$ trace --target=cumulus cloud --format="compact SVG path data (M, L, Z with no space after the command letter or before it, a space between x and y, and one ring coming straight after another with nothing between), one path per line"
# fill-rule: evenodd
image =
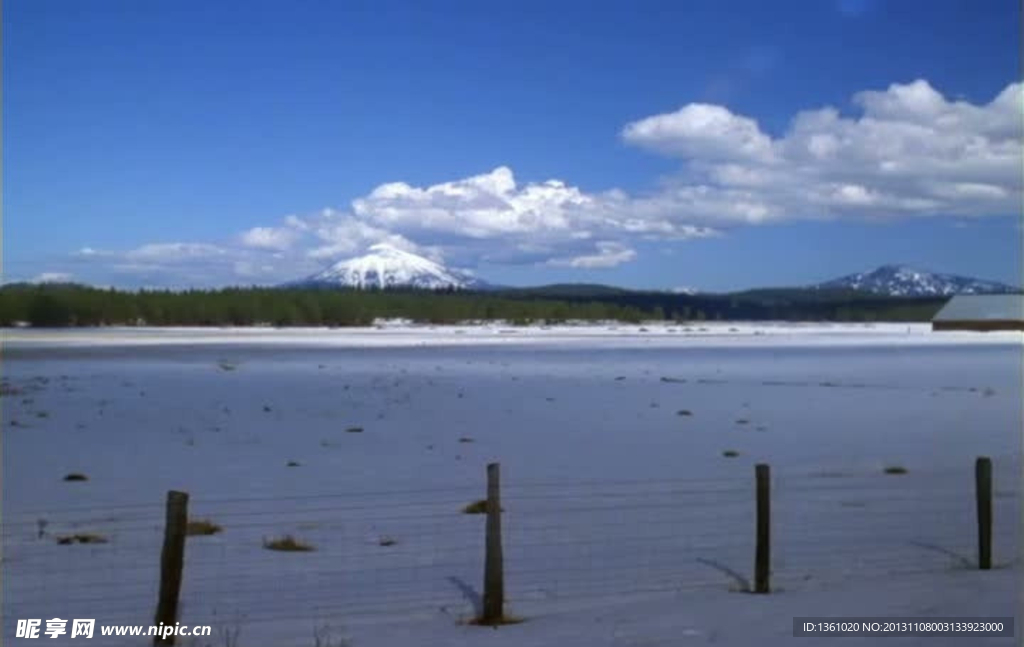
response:
M284 227L255 227L243 233L240 237L241 242L244 246L259 249L288 250L298 237L295 228Z
M387 229L363 221L347 213L330 211L329 213L322 213L304 222L304 231L311 236L312 247L305 253L310 259L325 260L358 253L364 251L374 244L387 243L397 248L414 253L424 253L419 247L401 234L393 233Z
M410 240L443 239L453 248L478 260L497 259L508 262L545 255L540 261L569 258L602 259L581 261L575 267L605 267L631 260L636 254L607 252L609 243L624 246L624 240L641 237L679 240L715 235L713 228L676 221L668 212L645 213L641 203L619 190L590 193L559 180L519 184L510 168L499 167L488 173L425 187L416 187L403 183L390 183L379 186L367 195L354 201L351 217L377 229L404 233Z
M627 142L667 154L706 160L733 159L770 160L772 152L772 140L761 131L755 120L734 114L723 106L695 103L687 105L673 113L652 116L629 124L623 129L622 136Z
M246 246L238 236L233 243L218 244L191 242L172 242L150 243L126 250L111 250L86 247L72 255L83 271L93 267L102 267L119 282L128 281L153 287L203 287L230 284L271 283L291 277L290 270L312 271L316 265L307 262L301 257L294 258L283 252L263 247L255 248Z
M755 223L788 219L843 217L886 218L913 216L975 216L1015 214L1019 206L1022 139L1022 84L1013 82L988 103L976 104L948 99L922 79L906 84L894 84L885 90L858 92L852 99L861 114L856 117L843 116L834 106L797 113L781 137L771 138L753 119L733 113L724 107L690 103L675 112L648 117L626 125L621 134L626 143L681 159L684 169L660 194L647 198L648 207L657 211L675 208L699 221Z
M1012 83L986 103L949 99L924 80L854 93L847 111L828 106L797 112L782 133L768 134L754 118L711 103L689 103L675 111L647 116L624 125L619 135L626 144L680 161L678 171L646 191L590 191L560 179L520 182L510 168L502 166L481 174L419 186L400 181L385 182L341 208L285 216L279 223L262 223L223 243L186 242L154 243L119 253L85 246L74 255L81 262L104 263L123 273L147 274L175 273L186 282L269 282L297 278L339 258L360 254L373 244L384 243L465 268L482 263L552 265L586 270L613 267L635 260L638 241L673 242L724 235L730 228L802 219L888 219L943 216L962 218L1018 213L1020 207L1022 151L1022 83Z
M186 259L204 258L223 255L227 253L225 249L216 245L205 243L174 242L176 243L157 243L147 244L124 253L125 258L131 261L156 263Z
M593 254L586 254L564 259L552 259L548 264L588 269L609 268L631 261L635 258L637 252L623 244L609 241L596 242L597 252Z
M584 194L577 188L555 181L518 186L510 168L500 166L489 173L421 188L399 182L381 185L365 197L355 200L352 205L355 216L388 228L440 231L475 238L485 238L502 235L565 230L570 226L573 213L584 210L594 202L595 198Z

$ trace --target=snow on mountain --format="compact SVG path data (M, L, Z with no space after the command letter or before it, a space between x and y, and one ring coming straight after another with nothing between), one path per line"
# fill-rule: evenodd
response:
M698 294L700 292L695 288L687 286L678 286L670 289L670 293L688 295L690 296Z
M384 243L379 243L370 247L366 255L338 262L320 272L299 281L294 285L325 287L346 287L364 289L403 287L423 289L471 289L483 287L484 283L467 272L450 269L439 263Z
M892 296L947 296L955 294L984 294L1014 292L1016 289L1006 284L952 274L935 273L921 270L902 265L884 265L871 271L848 275L812 286L819 289L854 289Z

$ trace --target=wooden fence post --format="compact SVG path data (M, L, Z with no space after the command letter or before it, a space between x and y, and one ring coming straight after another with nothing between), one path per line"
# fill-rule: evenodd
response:
M755 468L756 486L756 543L754 589L755 593L763 594L770 593L770 467L766 464L757 464Z
M503 605L504 597L503 563L501 527L500 478L500 467L498 463L492 463L487 466L486 543L483 603L480 624L500 624L504 617Z
M154 624L173 627L177 621L177 614L182 577L185 541L186 537L188 493L169 490L167 494L165 532L161 555L159 599ZM159 635L154 638L154 645L174 645L174 635L166 637Z
M992 506L992 466L991 459L986 457L980 457L976 459L975 474L978 533L978 560L979 570L991 570L992 528L993 521Z

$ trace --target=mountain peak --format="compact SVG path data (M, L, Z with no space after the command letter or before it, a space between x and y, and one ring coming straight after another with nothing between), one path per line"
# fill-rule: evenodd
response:
M482 284L467 272L450 269L437 262L387 243L377 243L369 247L365 255L339 261L324 270L298 282L298 285L322 287L345 287L363 289L376 289L402 287L422 289L464 289L480 287Z
M902 264L886 264L869 271L852 274L812 286L821 289L848 289L864 291L891 296L948 296L956 294L985 294L1015 292L1015 288L998 282L951 274L937 273Z
M381 242L368 246L368 252L375 254L395 257L408 256L418 256L416 255L401 249L389 243Z

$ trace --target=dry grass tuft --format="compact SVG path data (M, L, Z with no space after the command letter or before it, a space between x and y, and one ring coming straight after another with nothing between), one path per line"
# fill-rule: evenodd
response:
M488 511L488 504L486 499L482 499L473 502L463 507L462 512L465 514L486 514ZM505 511L503 507L501 511Z
M311 544L304 542L291 535L286 535L276 538L264 538L263 543L264 548L270 550L286 552L310 552L316 550Z
M101 535L92 533L76 533L71 535L57 536L56 539L57 543L61 545L82 544L103 544L108 542L107 538Z
M188 520L186 527L186 536L207 536L219 533L224 529L221 526L209 520L204 519Z
M462 511L465 514L483 514L487 512L487 501L483 499L465 505Z

